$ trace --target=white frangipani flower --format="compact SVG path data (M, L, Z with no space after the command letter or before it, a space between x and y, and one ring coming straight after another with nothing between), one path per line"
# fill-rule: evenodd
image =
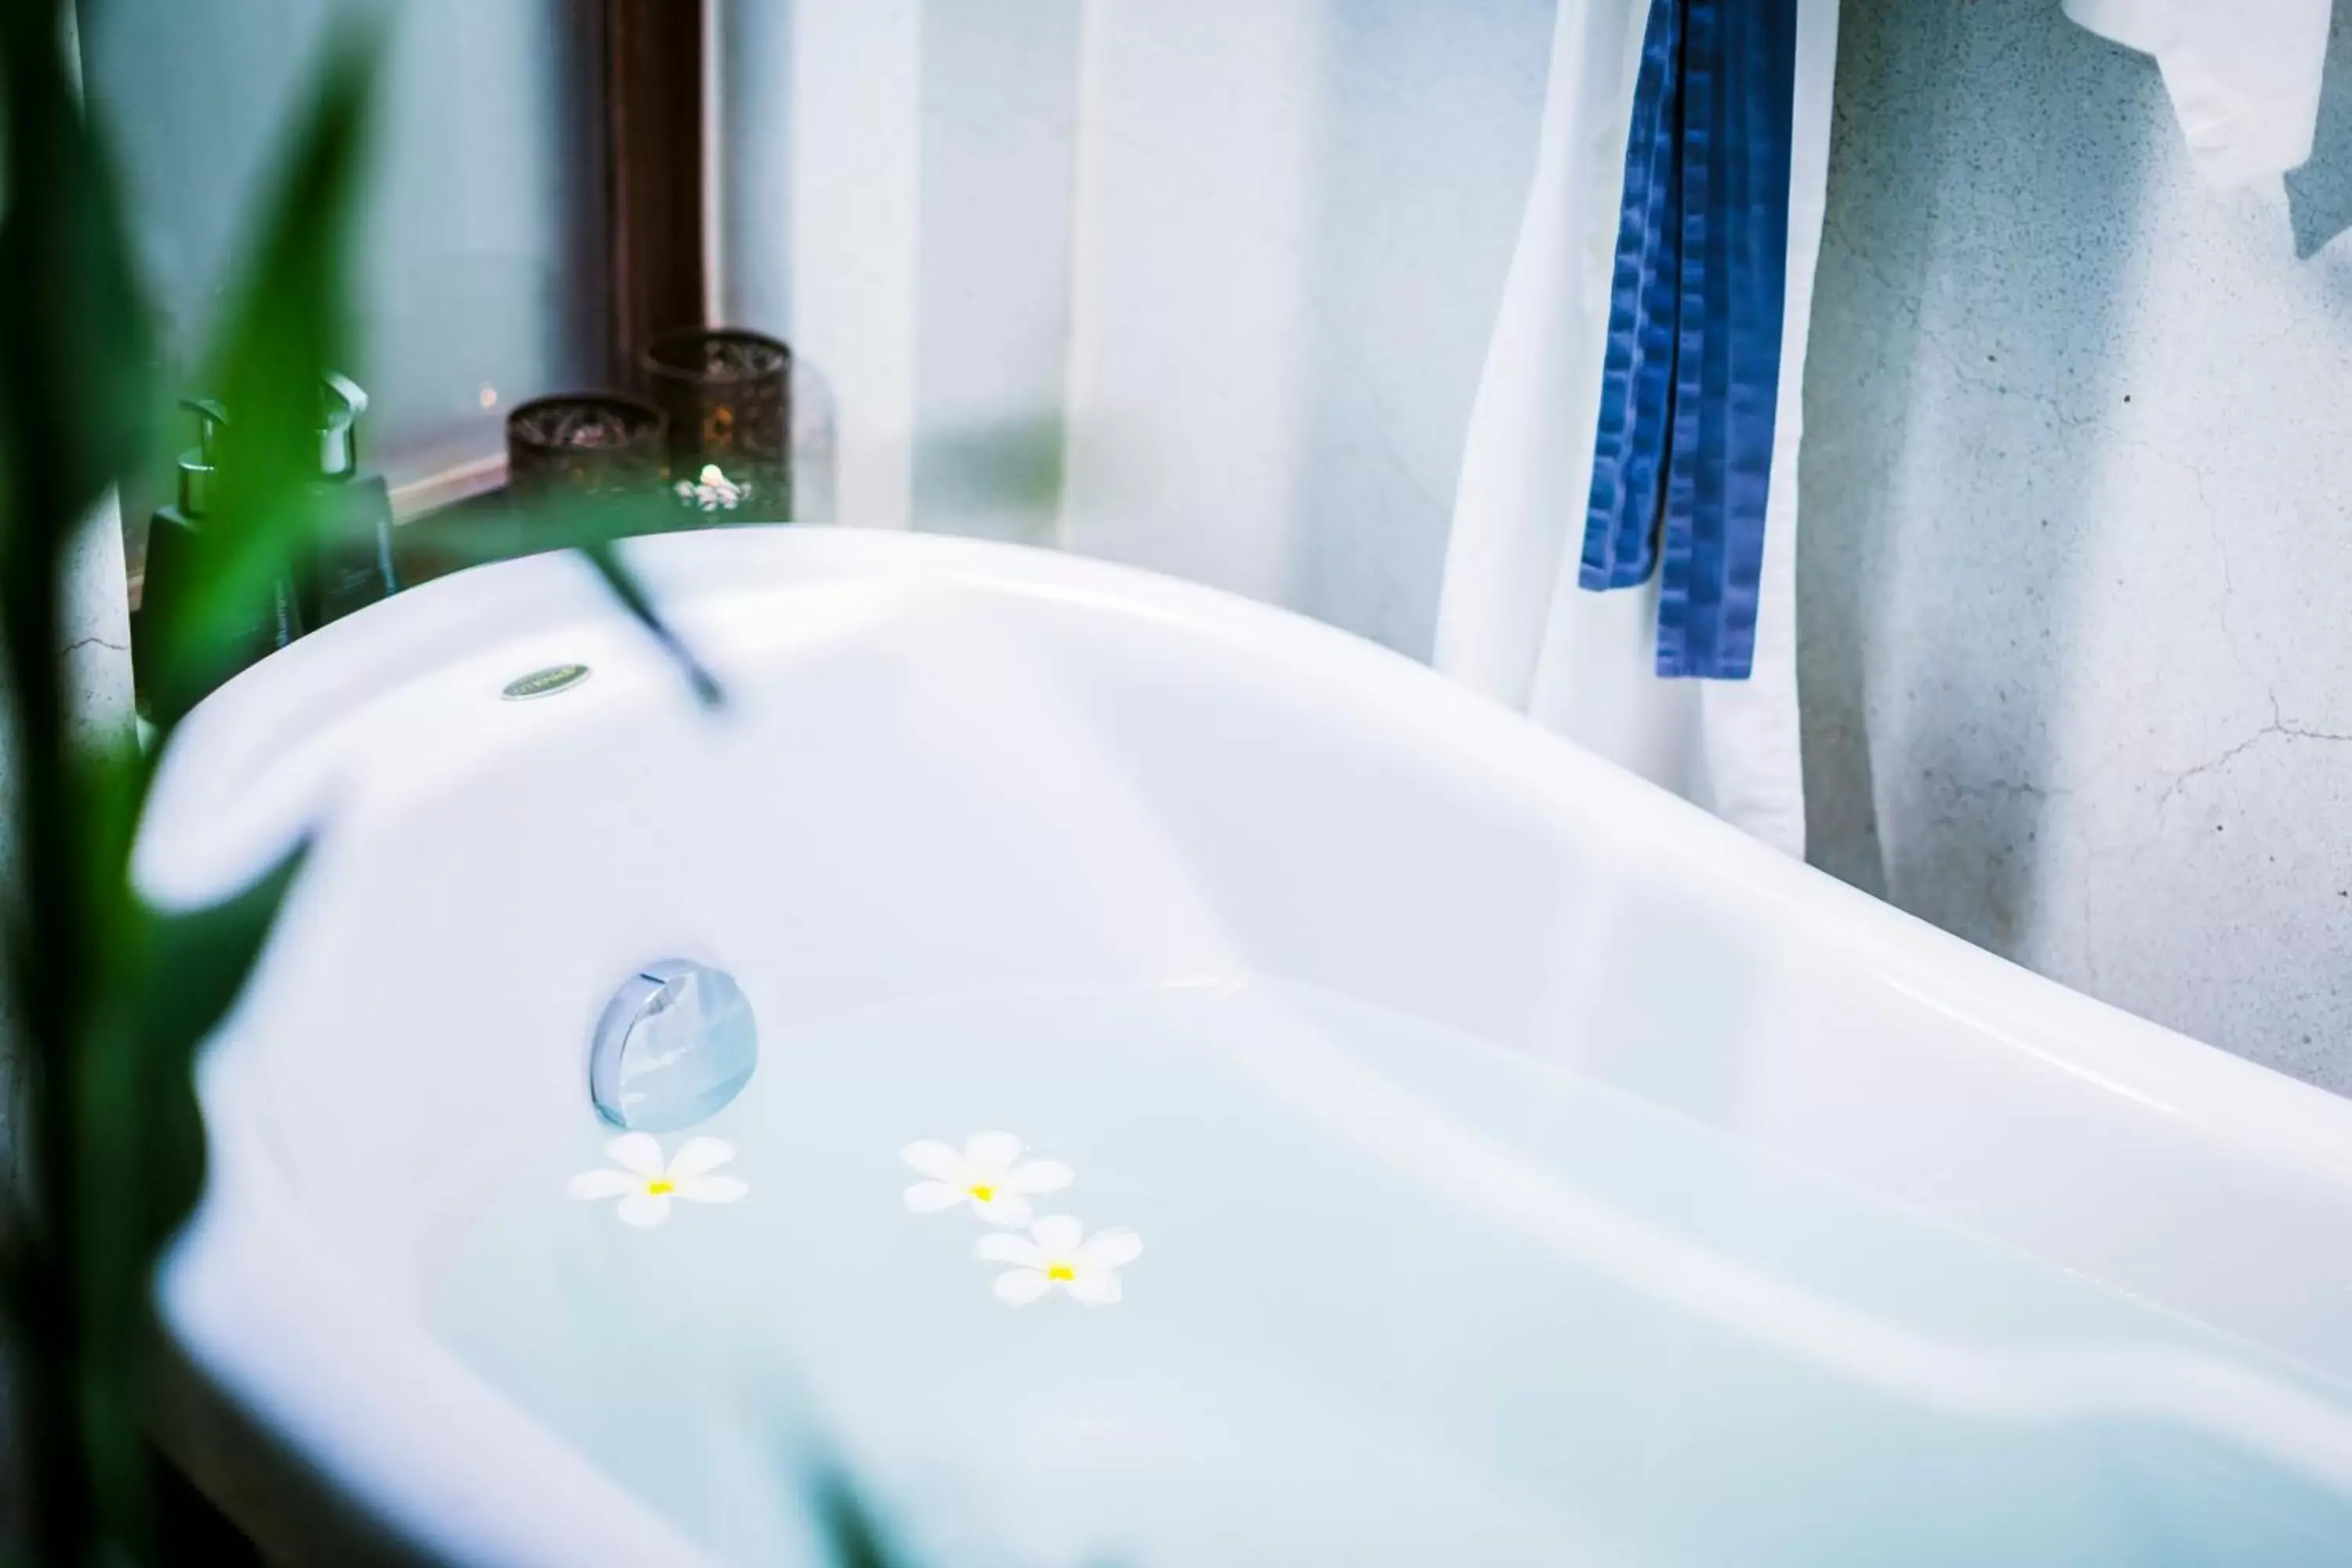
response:
M992 1282L996 1296L1011 1306L1027 1305L1058 1288L1088 1307L1118 1303L1123 1298L1116 1270L1141 1255L1140 1237L1129 1228L1107 1228L1087 1237L1080 1220L1067 1215L1050 1215L1037 1221L1025 1237L1003 1231L981 1237L974 1250L981 1259L1016 1266Z
M716 464L706 464L694 480L678 479L673 490L681 501L698 506L704 512L734 509L751 494L751 482L730 480Z
M746 1195L748 1184L737 1177L709 1173L735 1157L735 1148L719 1139L701 1135L687 1140L666 1164L657 1140L644 1132L628 1132L607 1142L604 1152L619 1168L589 1171L573 1177L567 1185L568 1196L580 1200L618 1197L617 1215L622 1222L641 1227L657 1225L667 1217L673 1197L706 1204L730 1203Z
M906 1146L901 1152L906 1163L929 1179L905 1189L906 1207L916 1213L938 1212L968 1202L982 1218L1004 1226L1024 1225L1034 1213L1030 1197L1065 1188L1074 1178L1069 1166L1051 1160L1023 1160L1023 1141L1008 1132L990 1131L971 1136L961 1152L943 1142L924 1140Z

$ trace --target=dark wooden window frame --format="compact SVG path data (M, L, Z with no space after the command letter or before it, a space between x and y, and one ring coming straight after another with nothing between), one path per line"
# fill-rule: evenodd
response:
M712 323L707 285L710 263L709 110L711 8L706 0L552 0L565 7L564 58L559 62L567 146L574 150L562 195L567 264L562 325L577 385L545 390L644 392L639 363L646 346L665 332ZM405 523L454 507L495 503L506 473L503 453L402 483L394 491L394 512Z
M706 297L706 64L708 10L702 0L592 0L582 7L587 104L597 165L593 188L581 192L580 280L595 297L574 304L581 326L597 334L607 387L634 392L640 388L638 363L647 344L664 332L709 324Z
M570 350L563 357L575 385L544 387L543 392L646 392L639 363L646 345L666 332L710 324L708 293L709 226L707 148L710 0L548 0L564 6L563 58L559 63L569 160L562 201L566 272L561 328ZM506 458L502 449L460 467L408 480L393 490L403 582L424 581L471 559L467 550L442 548L443 530L466 528L467 517L505 505Z

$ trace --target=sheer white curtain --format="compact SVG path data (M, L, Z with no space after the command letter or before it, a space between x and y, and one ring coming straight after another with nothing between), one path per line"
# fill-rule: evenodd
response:
M1654 594L1586 595L1573 584L1601 354L1586 317L1605 310L1633 63L1647 5L1626 0L808 0L772 8L736 1L727 11L727 313L788 337L832 384L838 417L840 521L1015 537L1142 564L1300 609L1439 666L1796 853L1802 853L1792 598L1796 396L1826 159L1834 0L1806 0L1789 332L1757 679L1661 682L1651 672ZM1593 247L1601 270L1588 279L1572 263Z
M958 531L1048 543L1148 565L1297 608L1424 658L1430 651L1460 455L1538 153L1553 8L1548 0L1486 0L1439 6L1391 0L794 0L787 6L725 5L726 313L786 336L830 383L837 417L838 518L855 523Z

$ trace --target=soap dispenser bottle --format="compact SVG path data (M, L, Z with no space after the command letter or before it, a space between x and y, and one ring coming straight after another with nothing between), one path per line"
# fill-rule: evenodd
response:
M133 679L143 701L161 676L162 636L184 612L199 534L211 510L218 471L219 436L229 418L226 409L213 400L184 399L182 405L197 417L198 445L181 453L177 465L176 504L165 505L152 514L144 563L138 631L133 639ZM236 652L223 675L233 674L300 636L303 629L298 597L291 584L280 579L238 617L230 639Z
M318 432L320 469L314 492L322 510L315 545L305 574L303 605L307 625L314 629L390 595L398 589L393 543L393 517L387 484L380 473L361 466L357 426L370 402L365 391L346 376L330 374L320 386L321 418Z

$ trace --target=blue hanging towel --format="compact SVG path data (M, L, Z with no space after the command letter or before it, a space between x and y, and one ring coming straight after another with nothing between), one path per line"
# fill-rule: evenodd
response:
M1580 586L1598 590L1633 586L1647 580L1656 565L1657 525L1673 393L1682 234L1680 129L1682 0L1652 0L1629 132L1590 503L1580 560Z
M1798 0L1652 0L1629 134L1599 421L1579 581L1585 589L1624 588L1661 573L1657 674L1745 679L1751 670L1777 402L1787 261L1788 201Z

